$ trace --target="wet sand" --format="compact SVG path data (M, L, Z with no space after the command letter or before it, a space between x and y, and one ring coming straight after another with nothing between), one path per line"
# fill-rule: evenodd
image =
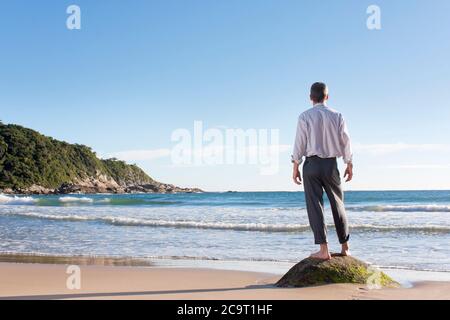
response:
M80 266L80 289L68 289L67 281L74 274L68 274L67 261L59 259L60 264L24 263L0 262L0 299L226 299L247 299L266 300L289 299L307 300L338 299L342 300L365 299L450 299L450 282L424 282L415 284L412 288L369 290L365 285L337 284L305 288L277 288L273 285L281 276L264 273L196 268L179 268L143 266L137 266L136 261L121 258L116 261L103 258L103 262L94 258L77 260L74 256L70 262Z

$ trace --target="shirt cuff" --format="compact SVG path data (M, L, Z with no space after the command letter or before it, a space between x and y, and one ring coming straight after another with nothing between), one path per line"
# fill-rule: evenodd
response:
M351 158L344 158L344 163L347 164L353 163L353 157L349 157Z
M294 155L291 155L291 162L294 163L298 163L300 165L303 161L303 157L294 157Z

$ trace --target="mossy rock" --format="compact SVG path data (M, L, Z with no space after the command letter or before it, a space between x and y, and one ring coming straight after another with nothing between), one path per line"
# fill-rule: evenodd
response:
M348 256L344 256L337 254L333 254L331 259L327 261L313 258L307 258L303 260L290 269L275 285L279 287L303 287L339 283L366 284L375 287L397 287L398 283L396 282L387 275L379 270L355 258Z

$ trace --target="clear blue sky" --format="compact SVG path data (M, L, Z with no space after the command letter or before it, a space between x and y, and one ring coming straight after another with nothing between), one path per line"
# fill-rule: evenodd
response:
M331 98L329 104L345 114L355 146L355 179L346 189L450 189L450 104L446 95L450 86L450 19L450 4L449 0L419 1L366 1L362 0L330 1L205 0L133 1L104 0L86 1L15 0L2 3L0 14L0 120L30 127L58 139L89 145L101 155L127 154L130 150L163 150L172 148L171 133L178 128L191 129L195 120L202 120L207 127L280 129L280 144L292 146L298 114L309 107L308 88L312 82L319 80L329 83ZM168 156L137 161L152 177L183 186L197 186L210 190L296 190L290 179L289 150L280 154L280 171L277 175L263 176L255 166L239 165L184 167L173 166ZM66 8L71 4L80 5L82 12L82 29L71 31L66 28ZM382 30L371 31L366 28L366 9L372 3L381 7Z

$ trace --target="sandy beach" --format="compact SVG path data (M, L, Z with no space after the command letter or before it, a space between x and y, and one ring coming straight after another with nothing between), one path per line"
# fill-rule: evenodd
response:
M81 290L69 290L66 285L67 277L67 265L61 264L13 263L0 263L0 299L151 299L250 299L261 300L292 299L304 300L331 299L347 300L370 299L450 299L450 282L425 282L417 283L411 288L369 290L363 285L340 284L303 288L282 289L272 286L281 277L275 274L196 268L171 268L132 266L81 265Z

